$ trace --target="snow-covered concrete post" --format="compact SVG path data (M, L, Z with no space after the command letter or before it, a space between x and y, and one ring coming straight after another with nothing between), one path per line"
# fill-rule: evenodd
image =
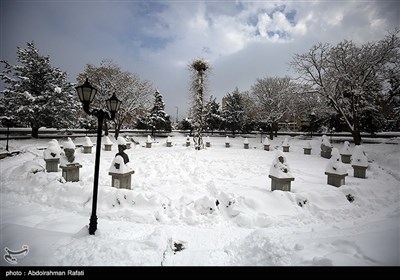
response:
M63 143L64 155L61 157L60 162L60 167L62 170L62 175L67 182L69 181L74 182L79 181L79 169L83 166L76 162L75 154L74 156L76 146L75 145L69 137L67 141Z
M244 149L249 149L249 142L247 138L245 138L244 141Z
M282 151L278 150L275 157L274 161L272 163L269 174L269 178L271 178L271 191L277 190L286 191L291 191L291 181L294 181L295 179L291 173L290 167L287 163L286 158Z
M104 138L104 147L105 151L111 151L111 146L112 148L113 143L107 135L105 135Z
M350 145L348 141L345 141L342 148L340 150L341 159L343 163L347 163L347 164L351 163L351 156L352 154L350 149Z
M283 151L284 152L289 152L289 150L290 146L288 142L288 138L285 138L282 145Z
M229 136L226 136L225 143L225 147L228 148L230 147L230 141Z
M172 147L172 141L170 136L168 136L166 142L166 146L168 147Z
M263 140L264 150L269 151L270 147L270 142L268 138L269 137L265 137L264 142Z
M330 157L331 159L332 147L332 146L328 139L326 135L324 135L322 136L321 151L321 157L329 159Z
M147 136L146 144L146 148L151 148L152 144L152 140L150 135Z
M206 138L206 147L211 147L210 138L208 135Z
M327 175L327 184L332 185L336 187L340 187L340 186L345 184L345 178L348 174L345 166L341 161L339 152L337 148L333 148L331 155L331 157L326 167L325 171L325 175Z
M61 151L61 149L56 139L52 139L52 140L48 142L48 146L44 152L43 153L44 159L46 163L46 171L49 172L58 172L58 165L60 161Z
M186 140L186 147L189 147L190 145L190 139L189 135L187 135Z
M124 162L124 158L121 156L117 154L112 163L109 169L109 173L112 177L112 187L117 188L131 189L131 175L134 174L134 170L132 168L129 164Z
M310 142L307 142L305 147L303 148L304 150L304 154L309 155L311 155L311 152L312 148Z
M82 146L83 146L83 153L91 153L92 151L93 144L91 140L88 136L85 136L85 140Z
M368 160L364 151L364 149L362 145L358 145L357 147L356 145L352 156L351 157L351 164L353 168L354 172L354 177L366 179L366 170L368 167Z

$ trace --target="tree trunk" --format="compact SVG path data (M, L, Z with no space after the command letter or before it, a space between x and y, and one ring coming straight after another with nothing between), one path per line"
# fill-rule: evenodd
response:
M32 131L31 133L32 137L37 139L38 138L38 134L39 128L40 127L32 126Z
M352 132L353 140L355 145L361 145L361 133L358 131L352 131L351 134Z
M270 125L269 129L270 135L270 140L273 140L274 136L273 131L273 125L274 124Z
M275 133L275 137L278 137L278 132L277 134L278 130L278 126L276 122L274 122L273 125L273 129Z

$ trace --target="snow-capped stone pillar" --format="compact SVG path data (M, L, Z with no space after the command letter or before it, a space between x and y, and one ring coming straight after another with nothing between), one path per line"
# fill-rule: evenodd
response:
M328 139L326 135L324 135L322 136L321 151L321 157L329 159L330 157L331 159L332 147L332 146Z
M60 162L60 167L62 170L62 175L64 179L68 182L74 182L79 181L79 169L83 166L76 162L75 154L74 156L76 146L75 145L69 137L68 141L63 143L64 155L61 157Z
M347 163L347 164L351 163L351 156L352 154L350 150L350 145L348 141L345 141L343 145L343 146L340 151L341 159L343 163Z
M206 147L211 147L210 138L208 135L206 138Z
M340 187L340 186L345 184L345 178L348 174L345 166L341 161L339 152L337 148L333 148L331 155L331 157L326 167L325 171L325 175L327 175L327 184L332 185L336 187Z
M277 150L276 156L271 166L269 174L269 178L271 178L271 191L277 190L286 191L291 191L291 181L294 181L295 179L291 173L290 167L287 163L286 158L282 151Z
M83 146L83 153L87 154L88 153L90 154L92 151L93 144L91 140L88 136L85 136L85 140L82 146Z
M168 147L172 147L172 141L170 136L168 136L166 142L166 146Z
M264 150L269 151L270 149L270 142L268 138L269 137L265 137L264 142L263 140Z
M56 139L52 139L52 140L48 142L48 146L44 152L43 153L44 159L46 163L46 171L49 172L58 172L58 165L60 161L61 151L61 149Z
M124 163L124 159L121 156L117 155L112 162L112 163L109 169L109 173L112 177L112 181L111 186L115 188L118 188L131 189L131 175L134 174L134 170L127 164Z
M249 142L247 138L245 138L244 141L244 149L249 149Z
M190 139L189 135L187 135L186 140L186 147L189 147L190 145Z
M311 152L312 148L310 142L307 142L305 147L303 148L304 150L304 154L307 155L311 155Z
M151 148L152 144L152 140L150 135L147 136L146 144L146 148Z
M111 150L113 143L107 135L105 136L104 137L104 147L105 151L111 151Z
M283 151L284 152L289 152L289 150L290 146L288 142L288 138L285 138L282 145Z
M365 154L364 149L362 145L358 145L360 146L355 146L355 148L353 154L351 158L351 164L353 168L354 172L354 177L366 179L366 170L368 167L368 160Z
M225 145L226 148L229 148L230 146L230 141L229 136L226 136Z

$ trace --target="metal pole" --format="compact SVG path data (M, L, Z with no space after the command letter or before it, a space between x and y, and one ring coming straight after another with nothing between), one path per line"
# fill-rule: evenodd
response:
M99 110L96 115L98 119L97 140L95 163L95 167L94 182L93 189L92 210L89 226L89 233L90 235L94 235L96 230L97 230L97 217L96 213L97 203L98 185L99 173L100 155L101 151L101 144L102 128L104 117L104 112L101 110Z
M7 126L7 137L6 146L6 150L9 151L9 145L8 147L9 137L9 126Z

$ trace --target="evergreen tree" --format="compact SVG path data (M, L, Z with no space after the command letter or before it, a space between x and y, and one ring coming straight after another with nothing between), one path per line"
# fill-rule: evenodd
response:
M224 119L224 125L226 129L230 130L233 134L237 131L241 131L244 121L244 105L243 98L237 87L232 93L228 93L225 97L225 105L223 109L222 115Z
M222 121L221 112L218 104L213 96L211 96L208 102L207 101L204 107L204 116L205 124L209 130L213 131L220 128Z
M165 109L165 104L162 96L158 90L156 90L154 94L154 104L147 118L147 125L152 131L152 136L154 136L155 131L160 130L171 131L171 127L170 116L164 111Z
M32 137L38 138L38 131L40 127L52 127L61 128L74 127L78 126L78 116L81 111L79 102L72 84L67 81L67 74L59 69L51 67L49 56L44 56L40 55L33 42L30 42L25 49L17 47L17 60L19 64L12 65L5 61L1 61L4 65L4 69L0 75L5 84L5 89L2 91L3 95L0 102L0 110L2 115L12 116L14 120L21 124L32 128Z

